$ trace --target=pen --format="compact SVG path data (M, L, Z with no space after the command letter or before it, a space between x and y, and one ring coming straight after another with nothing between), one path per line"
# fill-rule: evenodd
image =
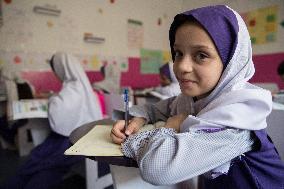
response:
M124 130L125 132L128 126L128 121L129 107L129 102L128 91L126 88L124 91L124 95L125 109L125 123Z

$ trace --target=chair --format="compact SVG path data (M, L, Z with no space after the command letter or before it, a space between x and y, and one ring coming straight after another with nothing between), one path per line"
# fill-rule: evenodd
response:
M86 158L85 162L86 166L86 175L87 189L103 189L113 184L112 176L110 172L102 176L101 177L99 173L100 171L100 166L99 162ZM106 113L108 117L112 117L112 113L114 109L122 109L124 108L124 104L123 97L119 94L108 94L104 93L104 101L105 105Z
M28 83L16 83L12 80L5 80L6 87L7 91L7 117L10 122L9 127L16 127L17 131L17 135L15 137L15 142L20 156L24 156L28 155L33 148L44 141L44 140L48 135L50 131L48 119L38 118L28 119L14 120L13 122L12 115L12 102L16 100L27 99L33 99L32 90Z
M269 90L272 94L273 92L273 94L278 92L279 90L279 88L277 84L275 83L252 83L255 85L264 89Z
M100 167L98 162L87 158L85 159L86 171L86 181L87 189L103 189L112 185L113 183L112 177L108 168L108 173L102 176L99 174L100 172L101 167ZM106 167L102 168L105 169L105 168Z
M275 109L274 108L269 116L268 115L267 122L268 124L267 131L277 149L282 160L284 160L284 142L283 138L284 132L284 110Z
M106 113L111 119L112 115L114 109L123 110L124 108L124 103L123 96L120 94L105 94L107 93L104 94L105 104Z

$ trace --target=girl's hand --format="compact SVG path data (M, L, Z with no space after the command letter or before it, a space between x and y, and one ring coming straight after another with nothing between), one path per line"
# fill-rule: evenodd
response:
M130 120L128 126L126 130L124 132L125 120L119 120L115 122L111 131L110 137L111 136L113 142L119 144L123 143L127 136L135 133L138 132L141 127L145 124L146 120L145 118L138 117L134 117L134 118Z
M168 119L164 127L167 128L172 128L176 130L178 132L180 132L180 126L185 119L186 119L188 115L184 114L178 114L180 115L176 115L169 118Z

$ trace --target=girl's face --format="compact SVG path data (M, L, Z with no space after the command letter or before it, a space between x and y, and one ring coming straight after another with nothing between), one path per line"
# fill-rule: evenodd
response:
M207 33L202 27L201 25L195 22L187 22L178 28L175 35L174 52L175 50L174 72L178 80L182 93L189 96L194 97L198 99L205 97L215 88L222 73L223 69L223 65L221 59L215 46L209 35Z

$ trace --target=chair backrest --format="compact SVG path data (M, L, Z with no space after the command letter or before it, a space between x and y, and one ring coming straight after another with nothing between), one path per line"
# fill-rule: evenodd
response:
M279 90L279 88L277 84L275 83L253 83L253 84L262 88L268 90L273 93L277 93Z
M112 113L114 109L123 110L124 108L124 103L123 96L120 94L104 94L104 98L105 104L106 114L110 117L112 117Z
M18 96L19 100L24 99L33 99L34 97L33 98L33 93L31 88L29 84L26 82L22 83L16 83L18 94Z
M284 134L284 110L277 110L273 109L270 115L268 116L267 121L268 124L267 131L272 140L276 147L282 160L284 160L284 142L283 138Z

